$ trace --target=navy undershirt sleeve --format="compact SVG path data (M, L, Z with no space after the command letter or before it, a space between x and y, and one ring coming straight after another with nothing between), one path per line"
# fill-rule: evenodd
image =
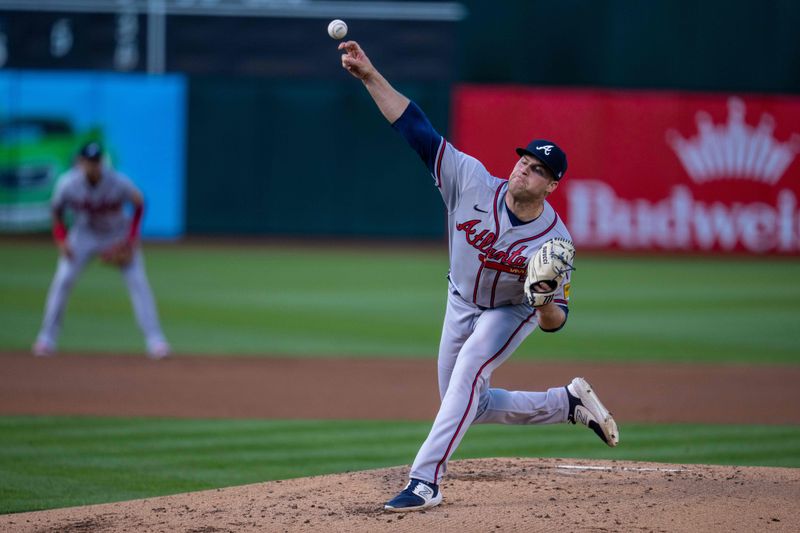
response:
M429 120L422 110L412 101L403 113L391 126L402 135L408 143L419 155L432 174L434 172L434 168L436 156L442 137L433 127Z

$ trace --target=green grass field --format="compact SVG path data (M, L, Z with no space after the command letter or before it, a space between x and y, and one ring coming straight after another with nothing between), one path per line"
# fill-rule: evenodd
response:
M400 247L396 250L264 246L260 247L151 245L146 248L147 266L166 332L177 353L315 357L342 355L372 357L435 357L444 309L447 263L445 244L440 249ZM232 421L45 417L0 417L0 513L120 500L284 478L409 464L430 423L355 421ZM795 260L667 258L578 255L568 327L558 335L533 334L513 356L517 359L719 362L800 364L800 337L796 332L800 306L800 264ZM563 426L529 428L480 426L472 428L454 458L501 456L544 456L610 458L685 463L706 463L800 467L800 427L625 424L622 447L610 451L583 429ZM76 352L141 352L143 348L121 277L110 269L94 263L80 279L67 310L61 349ZM0 241L0 350L28 350L37 331L56 256L49 242Z
M166 246L153 244L146 249L148 270L167 335L178 353L315 356L350 355L377 357L435 357L444 309L447 265L445 244L439 250L406 248L374 251L330 248L317 250L301 247ZM800 263L793 260L722 259L579 256L573 283L570 322L560 335L536 334L517 351L515 358L546 358L584 360L630 360L800 363L800 337L795 332L800 309ZM118 273L99 264L92 264L78 282L66 313L61 348L70 351L141 351L144 344L135 325L124 285ZM45 296L55 266L55 251L49 243L6 243L0 247L1 265L0 349L29 350L39 325Z
M429 428L428 422L324 421L247 421L41 417L0 417L0 471L3 481L0 491L0 513L4 513L123 500L280 479L409 464ZM604 446L585 428L565 425L530 427L478 426L472 427L453 459L494 456L515 457L555 457L642 460L682 463L706 463L800 467L800 427L629 424L623 428L625 444L613 450Z

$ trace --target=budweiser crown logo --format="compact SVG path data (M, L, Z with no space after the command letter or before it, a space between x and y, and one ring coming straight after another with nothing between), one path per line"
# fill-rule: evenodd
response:
M729 116L727 124L715 125L707 112L699 111L696 116L698 135L688 139L681 136L679 132L672 129L666 132L666 141L676 153L686 171L695 183L702 183L719 179L746 179L773 185L780 179L800 149L800 135L793 132L790 139L782 143L773 138L775 119L764 112L756 128L745 123L745 103L740 99L732 96L728 101Z

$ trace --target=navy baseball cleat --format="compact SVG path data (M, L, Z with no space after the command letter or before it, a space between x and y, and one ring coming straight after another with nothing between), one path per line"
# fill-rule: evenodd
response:
M617 425L611 414L602 404L590 385L584 378L576 377L565 387L568 395L569 405L568 421L575 425L577 421L593 430L608 446L615 447L619 442L619 433Z
M403 490L394 498L384 505L384 510L392 512L402 512L415 511L436 506L442 501L442 496L437 484L428 483L421 480L412 478Z

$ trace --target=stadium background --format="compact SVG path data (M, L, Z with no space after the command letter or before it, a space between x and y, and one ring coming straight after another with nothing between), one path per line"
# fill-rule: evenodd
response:
M555 96L600 94L631 101L656 95L680 106L700 98L704 104L682 110L675 126L685 138L695 135L694 112L711 110L715 124L725 123L731 96L748 104L747 122L754 127L762 112L774 115L778 142L799 131L800 44L795 35L800 9L793 1L617 1L424 3L398 2L381 11L371 3L119 2L50 2L29 12L26 2L0 1L0 25L5 45L0 80L0 118L5 123L0 158L5 171L0 200L3 215L0 350L9 358L23 357L35 334L55 259L43 218L41 190L21 190L37 181L42 151L63 168L81 139L100 133L116 164L144 189L148 202L145 231L148 268L166 331L179 358L193 354L274 357L433 358L440 328L445 252L443 211L417 158L384 122L363 90L338 67L338 53L323 29L330 18L341 17L390 80L423 107L444 135L498 125L463 123L459 98L471 91L552 91ZM9 482L0 502L2 512L38 509L408 462L429 422L248 421L29 416L7 380L4 384L0 468ZM670 362L776 365L791 374L800 362L800 343L793 333L800 302L796 249L751 254L738 245L699 255L652 246L657 255L620 253L619 244L582 256L570 328L562 335L529 339L515 356L523 360ZM799 466L800 432L792 415L784 425L630 424L631 446L614 457L671 461ZM135 354L143 349L117 274L94 266L82 278L69 305L62 343L65 359L82 354ZM558 451L518 433L481 429L465 440L464 456L521 455L613 456L556 432ZM42 126L44 118L59 123L50 138L27 144L31 124ZM587 132L609 143L632 133L606 130L602 120L586 125ZM297 434L307 448L299 459L275 433ZM797 193L800 173L794 160L779 185ZM323 441L334 434L352 459L333 458ZM730 206L764 190L743 187L724 199ZM578 129L584 116L560 108ZM167 27L161 56L157 29ZM688 179L675 162L674 181ZM635 166L631 180L652 170ZM184 453L198 458L189 466L178 456Z

